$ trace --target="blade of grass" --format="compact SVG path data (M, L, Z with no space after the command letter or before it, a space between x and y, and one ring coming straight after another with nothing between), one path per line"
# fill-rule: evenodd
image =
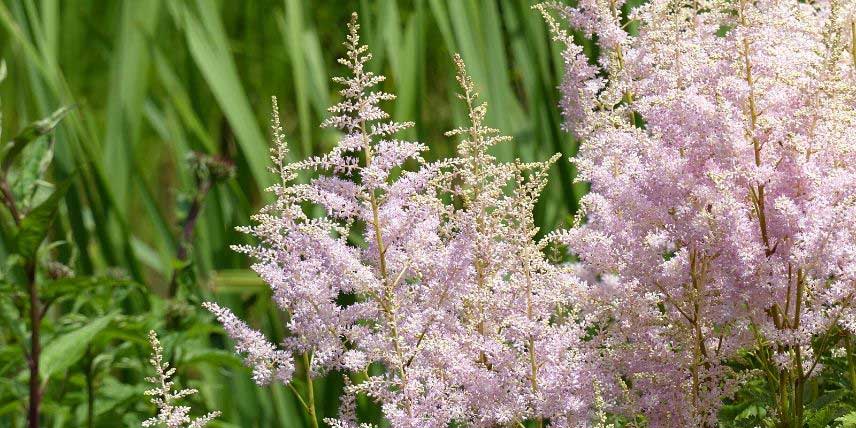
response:
M112 168L111 178L108 183L114 195L121 215L126 217L129 206L131 183L132 158L139 139L143 104L148 84L149 52L147 40L150 39L157 21L159 9L159 1L151 0L142 2L126 2L122 4L120 32L112 57L110 76L110 96L107 103L106 126L102 147L104 162Z
M271 184L271 177L267 171L268 145L260 130L243 88L231 54L225 32L217 14L214 2L198 1L195 8L198 13L191 11L192 7L176 2L171 3L171 11L177 20L181 22L189 49L200 71L203 75L234 132L251 174L259 190L263 189Z
M284 0L286 13L284 18L279 14L278 25L283 36L287 53L291 63L292 77L292 83L295 90L298 115L298 126L300 130L299 157L305 157L312 154L312 129L309 116L309 106L306 63L301 45L303 30L303 13L301 3L297 0Z

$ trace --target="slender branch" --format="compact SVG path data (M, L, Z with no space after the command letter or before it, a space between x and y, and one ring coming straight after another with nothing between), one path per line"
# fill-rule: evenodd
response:
M528 340L528 349L530 369L530 380L532 392L537 394L538 390L538 383L537 376L538 366L536 357L534 337L530 333ZM522 261L523 268L526 281L527 303L527 318L531 323L533 319L533 294L531 277L531 273L528 264L524 261ZM541 416L536 419L536 424L538 428L543 428L545 422Z
M16 225L19 225L21 220L22 220L22 216L16 204L14 196L11 191L5 176L0 177L0 193L3 197L3 202L6 206L10 212L14 220Z
M803 403L804 399L803 394L803 388L806 376L803 370L803 363L801 347L798 343L795 349L795 360L794 364L796 371L796 375L794 379L794 401L793 406L795 423L794 426L799 427L803 427L803 415L804 409ZM804 288L805 277L802 269L798 269L797 274L795 310L793 328L793 330L798 330L800 326L802 303Z
M820 362L822 355L826 353L837 341L832 340L838 333L833 331L834 332L824 335L822 344L818 348L817 354L812 364L805 374L806 377L810 377L813 372ZM833 326L837 325L839 321L849 307L849 303L852 299L853 293L851 293L842 301L847 302L838 308L836 315L831 320L828 324ZM849 337L847 331L844 332L845 344Z
M856 20L851 21L851 48L850 52L854 68L856 68Z
M759 115L757 108L755 85L755 81L752 63L750 59L750 40L745 36L742 40L742 49L740 53L744 63L744 78L747 84L749 92L748 96L749 122L749 128L748 132L753 148L755 166L760 167L762 163L761 153L762 147L761 143L756 134ZM765 204L765 185L762 183L755 188L751 189L750 196L751 196L757 212L760 231L766 254L769 257L776 250L770 244L767 227ZM740 3L739 15L741 25L746 26L748 25L745 14L745 0Z
M289 383L286 384L287 386L293 393L298 400L301 405L308 414L309 412L309 407L307 403L299 392L293 385L290 381Z
M695 322L694 318L687 313L687 312L683 310L677 302L664 287L655 281L654 285L663 293L666 299L666 302L671 303L675 308L687 321L691 323L691 324Z
M384 299L387 303L382 305L389 326L397 361L399 375L403 384L407 384L407 377L404 362L404 357L401 347L397 324L395 297L395 288L399 280L390 282L386 264L386 249L384 245L382 234L382 228L380 224L379 204L375 189L371 189L370 196L370 202L372 214L372 225L378 251L379 267L384 288ZM364 143L365 165L371 165L373 158L373 154L366 127L365 121L360 121L359 126L361 134L365 139ZM409 401L406 405L408 414L412 412ZM362 104L364 101L361 97L358 103Z

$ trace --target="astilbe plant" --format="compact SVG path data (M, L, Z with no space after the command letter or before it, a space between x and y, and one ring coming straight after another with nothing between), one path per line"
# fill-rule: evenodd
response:
M489 153L490 147L510 139L484 123L486 105L479 102L474 82L467 74L462 59L456 54L457 80L461 87L459 97L467 107L469 125L446 133L461 138L456 156L435 182L440 193L451 196L456 203L447 207L447 220L444 225L456 239L470 242L470 273L466 286L456 298L461 300L456 316L464 331L438 339L453 342L460 353L450 366L457 378L466 379L462 386L471 410L470 422L474 426L491 426L517 424L529 419L542 427L547 420L554 426L573 425L586 419L593 385L581 340L583 336L573 303L580 288L568 265L553 264L544 256L551 239L536 240L537 231L532 214L539 195L546 184L548 169L558 158L558 154L545 162L500 162Z
M311 378L338 369L352 374L359 382L348 382L347 396L364 393L383 405L384 414L397 426L444 426L462 412L463 405L451 395L451 378L439 375L433 362L444 355L421 352L421 334L442 321L432 314L445 311L444 302L435 298L440 287L456 287L467 274L467 252L448 246L439 236L440 214L436 206L413 197L424 190L436 168L426 168L421 153L426 149L423 144L395 139L393 135L413 124L392 122L378 104L395 97L371 88L385 79L364 69L371 56L359 39L359 27L354 14L346 41L347 55L338 61L349 69L352 75L333 79L342 85L342 101L329 109L333 115L321 125L340 130L344 135L328 154L286 164L287 151L278 117L274 115L275 164L282 183L272 188L277 200L255 217L257 224L243 229L261 240L259 245L236 248L257 259L253 267L272 288L276 303L289 314L288 335L279 351L221 307L208 304L247 356L259 383L291 381L292 355L300 356L303 375L310 381L304 403L312 421L316 424ZM344 397L341 418L330 423L343 427L355 423L351 397ZM321 173L304 185L295 182L299 171ZM311 217L303 208L304 203L323 208L325 216ZM369 365L375 363L386 369L382 375L368 376ZM418 167L415 172L402 168L408 160ZM353 303L341 304L349 296Z
M856 50L853 44L856 3L844 1L694 1L654 0L633 8L627 17L639 31L630 36L621 15L622 0L581 0L575 7L550 2L539 6L558 41L565 43L562 106L568 129L583 142L574 162L579 172L577 180L591 182L591 192L581 201L580 225L560 236L591 273L591 294L585 306L590 317L600 317L601 334L594 341L617 371L611 399L615 411L644 412L650 426L709 426L715 424L716 412L741 378L727 363L747 352L758 360L774 398L774 414L781 426L803 427L805 384L820 371L820 359L856 330L853 302L856 279ZM561 22L599 41L600 57L591 64Z
M460 58L456 57L462 99L468 108L470 125L448 133L462 138L457 157L433 163L423 161L424 144L394 139L395 134L413 124L391 122L378 104L395 96L371 89L384 79L364 69L370 55L360 41L356 14L349 25L346 57L340 60L352 74L334 80L343 85L342 101L329 109L333 115L322 124L343 131L338 144L326 154L290 163L274 101L274 169L282 181L270 189L277 199L253 218L257 223L243 230L260 240L258 245L236 247L256 260L252 268L271 286L276 303L288 314L287 338L276 347L221 306L209 302L206 307L216 315L261 384L276 382L287 384L305 407L313 424L318 424L311 378L335 372L342 373L346 384L338 418L325 421L335 427L358 427L355 410L356 394L364 394L380 404L385 418L395 427L506 426L532 421L537 425L567 426L585 422L594 385L574 302L580 289L569 266L551 263L544 254L552 239L538 239L532 212L555 157L543 163L499 162L487 151L492 145L508 139L484 124L485 106L477 102L477 94ZM304 394L291 384L296 372L308 382ZM319 207L324 215L311 215L308 206ZM299 173L312 176L308 182L298 182Z
M155 427L160 426L168 428L203 428L220 415L217 410L197 418L192 418L190 414L191 408L180 403L182 399L198 392L194 389L186 389L174 390L174 380L175 368L170 366L168 362L164 361L163 348L155 332L150 330L149 339L153 352L150 362L156 371L156 376L145 378L154 386L144 393L151 398L151 402L158 408L158 414L142 423L142 427Z

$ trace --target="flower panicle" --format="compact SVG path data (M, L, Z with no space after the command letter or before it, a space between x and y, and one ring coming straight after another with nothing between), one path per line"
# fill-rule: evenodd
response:
M178 404L184 398L196 394L198 390L190 388L175 390L173 377L176 371L168 362L164 361L163 348L155 332L150 330L149 339L153 352L150 363L155 369L156 376L146 377L147 381L153 384L152 388L145 391L145 395L150 396L150 401L158 408L158 414L142 423L142 427L151 427L162 426L168 428L201 428L206 426L220 415L220 411L213 411L196 418L190 416L191 407Z

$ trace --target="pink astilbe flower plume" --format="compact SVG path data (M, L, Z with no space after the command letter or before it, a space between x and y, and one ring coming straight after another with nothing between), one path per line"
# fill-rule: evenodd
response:
M364 374L370 364L379 364L385 372L349 386L345 395L364 393L381 404L385 415L396 427L446 427L452 420L461 419L464 405L453 378L444 376L437 363L444 358L440 349L427 349L430 342L423 338L435 329L451 328L454 318L447 315L456 300L441 297L455 294L468 275L468 242L447 242L440 234L442 205L424 194L441 165L426 165L423 159L424 144L396 139L394 135L414 124L393 122L379 104L394 99L394 95L372 89L385 79L364 69L371 56L360 40L356 13L348 26L345 57L338 61L351 71L350 75L333 79L344 87L341 101L328 110L333 114L321 125L343 132L338 144L325 154L288 164L288 152L274 102L274 169L282 181L270 189L277 199L254 217L255 225L241 229L259 239L259 245L235 247L256 259L252 267L271 287L276 303L289 314L287 338L276 348L226 310L208 303L247 360L260 384L270 381L289 382L292 370L291 355L299 355L304 376L310 379L333 370ZM343 411L343 419L328 422L337 426L357 426L349 411ZM310 216L305 208L308 203L322 209L324 216ZM301 172L312 177L307 183L295 182ZM307 403L307 409L314 419L314 403ZM353 401L353 397L343 397L343 405ZM405 168L406 162L416 166L415 171Z
M784 392L773 410L783 426L803 426L803 388L844 328L853 332L856 246L856 48L852 44L856 3L848 1L688 1L654 0L633 8L627 17L639 28L636 36L625 33L618 0L586 0L573 7L551 2L539 6L558 41L566 44L562 107L568 129L583 142L574 163L580 171L577 180L591 182L591 192L581 201L580 225L561 236L592 275L590 298L585 310L590 318L600 317L602 351L621 377L613 393L603 392L616 411L643 412L651 426L713 426L722 400L735 390L741 377L726 366L745 350L762 362L769 384ZM556 17L602 42L597 65L590 64ZM632 393L625 398L619 389L625 380Z
M259 332L250 328L229 311L213 303L207 302L202 305L214 314L229 336L236 341L235 348L237 352L245 355L245 362L253 371L253 379L257 384L266 385L274 381L286 383L290 382L294 369L292 357L289 353L277 349Z
M359 27L354 14L345 45L347 53L339 62L350 70L350 75L333 79L344 87L341 101L329 109L332 114L322 125L343 132L338 144L325 154L290 163L274 100L274 170L282 181L271 188L277 200L254 217L255 225L241 229L259 239L259 245L236 247L256 260L252 267L270 287L277 304L288 313L287 338L275 347L227 310L212 303L207 304L253 369L257 383L288 382L295 370L308 380L308 396L297 395L316 424L311 378L333 371L344 373L346 384L338 418L325 420L334 427L361 427L354 408L358 393L380 404L385 418L395 427L501 426L531 421L540 426L581 426L588 420L596 375L575 300L582 289L571 266L551 263L544 254L554 238L539 240L532 213L557 155L544 162L498 162L487 149L509 138L484 125L486 106L478 103L475 87L457 55L458 77L470 124L448 134L461 137L457 157L428 164L421 156L427 148L421 143L396 139L395 135L413 124L393 122L379 104L395 96L373 89L384 78L365 70L371 55L359 39ZM323 215L309 216L309 205L319 208ZM368 366L384 368L381 374L369 375ZM309 176L308 182L297 183L300 174Z

